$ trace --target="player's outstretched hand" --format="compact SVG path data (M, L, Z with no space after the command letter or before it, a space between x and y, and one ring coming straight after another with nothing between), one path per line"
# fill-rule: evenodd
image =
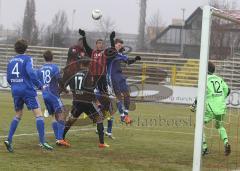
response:
M190 111L193 112L197 111L196 110L196 106L192 105L190 107Z
M136 62L138 59L140 62L141 58L140 56L136 56L135 58Z
M81 36L85 36L85 31L81 29L79 29L79 33Z
M115 31L112 31L110 35L110 39L114 39L115 37Z
M197 107L197 99L196 97L193 103L190 107L190 110L193 112L195 112Z

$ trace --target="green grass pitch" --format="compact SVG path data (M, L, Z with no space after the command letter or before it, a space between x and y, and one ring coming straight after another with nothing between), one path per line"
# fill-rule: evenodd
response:
M59 147L55 146L55 141L51 127L51 118L45 118L45 123L47 135L47 141L55 147L53 151L45 151L38 147L38 137L36 133L35 119L32 113L26 110L24 111L24 115L16 132L13 140L15 152L11 154L7 152L3 143L5 137L8 133L9 126L14 114L12 100L9 92L0 92L0 170L87 170L112 170L116 171L141 170L186 171L192 169L193 148L194 130L195 114L190 112L188 106L180 105L149 103L138 103L136 110L130 113L134 121L132 125L127 126L119 122L119 115L115 114L113 133L116 138L114 141L105 137L105 142L109 144L111 148L105 149L97 148L98 138L95 132L95 126L91 125L85 126L76 126L72 128L67 137L71 144L70 148ZM211 152L208 156L203 158L203 170L224 170L227 168L237 168L238 152L233 148L238 147L238 142L236 138L237 132L237 119L233 119L229 135L232 142L233 152L230 157L224 157L222 146L216 130L207 131L207 134L213 132L211 139ZM65 104L70 104L70 101L65 101Z

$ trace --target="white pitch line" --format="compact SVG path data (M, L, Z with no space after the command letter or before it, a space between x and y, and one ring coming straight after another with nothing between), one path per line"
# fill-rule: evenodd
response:
M165 133L180 134L190 135L194 135L194 133L179 132L173 131L169 131L153 130L148 129L144 130L145 129L130 128L114 127L112 128L115 129L126 129L138 131L142 131L155 132ZM84 131L96 130L96 128L83 128L79 129L69 130L69 132ZM38 135L38 133L36 132L35 133L31 133L17 134L13 136L15 137L29 136ZM45 134L53 134L53 131L49 131L51 132L45 132ZM4 136L0 136L0 138L6 138L9 136L5 135Z
M112 128L115 129L125 129L137 131L142 131L153 132L166 133L175 134L192 135L193 137L194 133L187 132L171 131L166 131L156 130L144 129L130 128L114 127ZM86 131L96 130L96 128L83 128L79 129L69 130L68 132ZM13 136L15 137L29 136L38 135L38 134L36 131L35 133L31 133L27 134L28 133L21 134L17 134ZM51 132L45 132L45 134L53 134L53 131L49 131ZM6 138L9 136L5 135L4 136L0 136L0 138ZM220 135L213 135L214 137L218 137ZM233 136L232 138L237 138L237 136Z
M97 128L81 128L83 129L79 129L69 130L68 132L84 131L96 130L95 129ZM22 134L18 134L14 135L14 137L29 136L38 135L38 134L36 131L35 133L31 133L27 134L27 133ZM55 132L51 131L49 132L45 132L45 134L52 134ZM0 136L0 138L6 138L9 136L5 135L4 136Z

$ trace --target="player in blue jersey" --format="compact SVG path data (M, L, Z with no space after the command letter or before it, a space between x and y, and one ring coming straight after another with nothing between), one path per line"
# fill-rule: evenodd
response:
M117 52L115 55L107 60L107 71L110 84L110 86L113 90L116 97L118 101L117 104L118 109L121 116L121 121L122 121L128 124L132 122L132 121L128 115L128 112L130 104L130 95L129 88L127 84L126 79L122 72L121 63L125 63L129 65L134 63L139 60L141 60L141 56L137 56L133 59L127 58L129 57L121 53L124 48L122 39L115 39L114 41L115 33L116 32L112 32L110 37L111 45ZM122 101L123 98L123 103Z
M55 116L55 118L52 122L52 126L55 136L56 140L56 144L62 146L70 146L70 144L66 142L63 138L63 135L65 120L63 104L60 98L59 91L59 87L58 83L61 78L59 68L56 64L52 63L53 59L53 55L51 51L48 50L44 52L43 56L46 62L37 72L38 73L38 77L43 85L45 86L45 88L42 93L43 99L48 112L50 115Z
M29 110L32 110L36 118L36 124L39 136L40 146L45 149L50 150L54 148L47 143L46 143L45 139L44 120L37 97L37 93L35 87L40 90L43 90L44 88L43 84L38 80L37 75L33 68L32 59L29 55L24 54L28 46L26 40L18 40L14 46L17 55L10 60L7 66L7 80L11 87L12 96L14 101L14 106L16 114L11 123L9 132L7 140L4 142L8 151L13 152L12 138L20 121L23 114L23 108L25 103Z

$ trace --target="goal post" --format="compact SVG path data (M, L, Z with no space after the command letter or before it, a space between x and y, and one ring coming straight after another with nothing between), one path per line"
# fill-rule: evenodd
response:
M211 17L211 7L209 6L204 6L203 8L202 21L201 42L200 52L199 71L198 89L197 98L198 103L197 107L196 116L196 120L194 142L193 166L193 171L200 171L201 169L201 156L202 144L203 124L203 120L205 108L205 99L206 91L207 73L207 69L209 54L210 37Z

